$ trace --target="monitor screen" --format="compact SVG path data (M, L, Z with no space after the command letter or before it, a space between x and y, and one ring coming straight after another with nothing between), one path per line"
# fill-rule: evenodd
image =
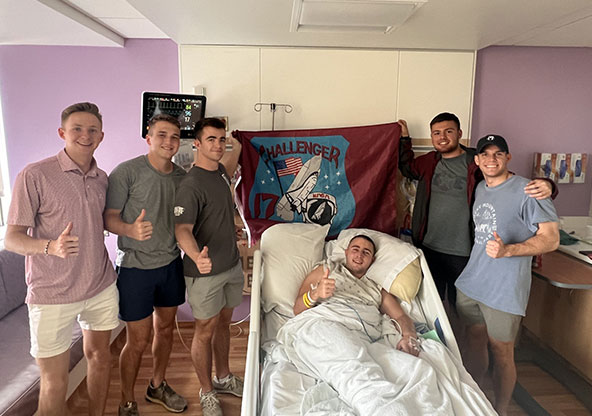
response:
M141 136L145 137L148 130L148 121L154 116L161 113L165 113L177 117L181 125L181 139L194 139L193 131L197 121L204 117L205 113L206 100L206 96L183 94L151 92L143 92L142 97L142 119Z

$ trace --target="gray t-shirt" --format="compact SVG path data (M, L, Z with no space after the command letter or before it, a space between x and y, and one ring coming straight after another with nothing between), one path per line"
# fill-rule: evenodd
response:
M423 242L425 246L435 251L447 254L468 257L471 251L470 214L467 192L467 174L468 170L467 157L465 153L453 158L442 158L436 166L431 185L431 193L428 214L427 232Z
M212 262L212 271L208 274L201 274L193 261L189 256L185 255L183 260L185 276L194 277L202 277L219 274L228 270L235 266L239 260L239 255L236 243L236 235L234 223L234 205L230 188L230 182L224 168L220 163L218 170L210 171L194 166L185 177L181 183L178 190L174 210L176 224L193 224L193 234L200 250L206 245Z
M150 163L146 155L142 155L118 165L109 176L109 184L107 194L106 208L121 210L121 219L127 223L133 223L140 214L142 209L146 209L145 221L150 221L153 226L153 233L151 239L140 241L124 236L118 236L116 264L121 267L145 269L152 269L164 266L172 262L180 253L176 243L174 231L173 211L176 189L186 172L180 167L174 164L172 173L166 174L157 171Z
M475 240L468 263L456 282L456 287L468 296L498 310L517 315L525 315L531 284L531 266L532 256L507 257L495 259L486 254L486 242L493 239L494 230L505 244L521 243L534 236L538 230L538 223L558 222L558 218L552 201L548 198L540 201L525 194L524 189L529 180L519 176L513 176L496 187L487 187L483 181L478 185L473 210L473 219L475 223Z

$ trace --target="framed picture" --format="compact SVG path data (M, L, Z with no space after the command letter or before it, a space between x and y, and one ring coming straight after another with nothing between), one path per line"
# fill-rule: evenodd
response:
M228 133L229 129L229 127L228 116L212 116L221 120L225 123L225 129Z

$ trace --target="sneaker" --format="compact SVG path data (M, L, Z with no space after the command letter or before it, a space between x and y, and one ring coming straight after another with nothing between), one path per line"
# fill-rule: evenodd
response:
M200 404L202 408L202 412L203 416L224 416L221 408L220 403L216 395L215 389L207 393L203 394L201 388L199 394L200 400Z
M187 402L183 397L179 395L169 386L165 380L163 380L160 386L156 388L153 387L152 382L150 382L145 395L146 400L155 403L162 405L167 410L170 412L179 413L184 411L187 407Z
M118 416L139 416L138 408L137 407L137 403L134 401L130 401L119 405Z
M244 384L242 379L232 374L230 374L226 381L219 381L215 376L212 381L212 384L215 390L220 393L227 393L232 394L237 397L242 397Z

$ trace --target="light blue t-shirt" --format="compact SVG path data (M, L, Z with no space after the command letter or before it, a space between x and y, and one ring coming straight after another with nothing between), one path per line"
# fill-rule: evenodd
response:
M529 180L519 176L513 176L496 187L487 187L484 180L477 186L473 211L473 218L475 225L475 239L468 264L456 281L456 287L468 296L483 303L492 308L517 315L525 315L531 284L531 266L532 256L509 257L494 259L486 254L486 242L493 239L494 230L506 245L523 242L534 236L538 230L538 224L546 222L559 222L553 203L550 199L538 200L525 194L524 189Z

